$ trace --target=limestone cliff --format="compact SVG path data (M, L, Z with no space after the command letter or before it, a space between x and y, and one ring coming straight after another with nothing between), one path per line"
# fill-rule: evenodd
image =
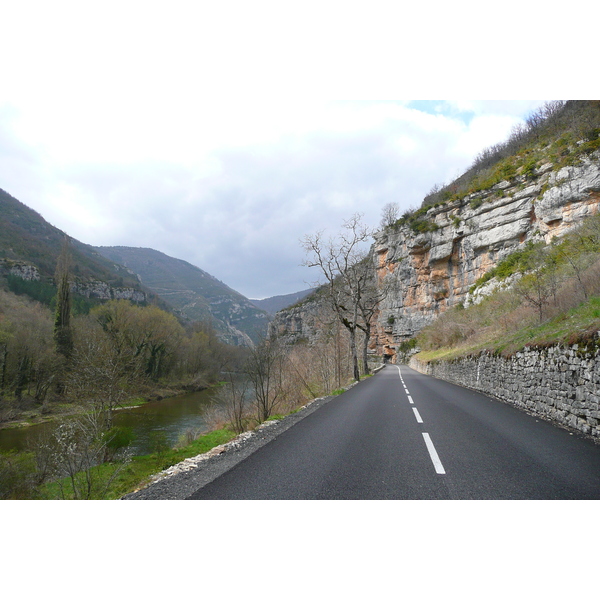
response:
M317 290L307 298L293 306L278 312L269 324L268 336L276 336L286 345L301 343L313 344L318 341L322 333L327 332L336 318L324 295L320 290Z
M444 311L460 303L467 304L475 300L469 290L476 281L509 254L521 248L530 240L550 241L552 237L562 235L585 217L596 212L600 203L600 149L580 154L569 164L546 161L519 167L508 178L488 187L418 211L410 218L404 218L374 235L371 258L379 285L388 289L385 298L381 303L373 325L370 347L372 353L394 360L399 345L412 337ZM315 297L277 314L270 328L290 344L300 339L310 341L319 325L319 307L324 301Z
M600 201L600 150L583 156L579 164L557 168L548 161L529 173L500 182L486 190L476 192L442 205L430 208L419 217L427 226L422 234L411 222L388 228L376 234L372 250L373 262L380 284L388 286L389 292L380 305L371 345L378 354L394 356L399 343L413 336L442 312L456 304L470 301L469 288L499 261L531 240L550 241L553 236L562 235L586 216L597 212Z

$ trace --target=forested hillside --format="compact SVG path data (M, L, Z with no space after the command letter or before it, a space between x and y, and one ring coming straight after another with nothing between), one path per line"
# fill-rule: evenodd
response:
M139 276L143 284L152 290L191 321L209 320L225 342L249 346L257 342L266 334L268 318L266 313L252 304L249 300L208 273L184 260L173 258L153 249L125 247L98 247L96 250L105 257L117 263L124 265Z
M68 234L49 224L43 217L3 190L0 190L0 262L4 268L9 270L14 263L32 265L38 270L40 277L47 281L54 277L57 263L63 241ZM136 277L124 268L103 257L92 247L70 238L72 269L73 276L83 282L95 280L102 281L112 286L121 288L128 287L138 290L142 289Z

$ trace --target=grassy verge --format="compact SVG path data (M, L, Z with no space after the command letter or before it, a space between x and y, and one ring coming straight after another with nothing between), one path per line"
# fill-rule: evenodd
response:
M22 499L79 499L108 500L119 499L125 495L143 487L149 483L152 477L162 471L187 459L207 452L217 446L227 443L237 436L230 425L221 421L219 425L214 425L215 429L199 437L187 445L174 448L165 448L154 453L142 456L134 456L127 463L108 462L74 474L71 478L67 477L23 490L18 497ZM24 461L28 461L28 471L35 477L35 458L33 453L23 453L18 455L13 453L10 458L10 468L24 471L18 467ZM302 408L297 406L287 412L285 408L282 412L272 415L268 421L279 420L298 411ZM348 388L340 388L331 395L342 394ZM137 399L140 404L147 400Z
M591 298L586 302L541 324L528 326L521 329L505 339L498 340L495 345L495 351L505 353L513 353L528 346L546 347L559 344L570 345L576 344L587 345L598 345L598 339L596 334L600 329L600 296Z
M228 442L237 435L228 429L220 429L208 433L200 437L190 444L182 448L171 449L147 455L134 457L115 474L119 466L111 463L106 463L90 469L90 478L93 483L91 493L88 499L118 499L144 485L150 480L151 476L186 459L207 452L215 447ZM72 482L66 478L62 480L44 484L40 490L40 499L74 499Z
M594 296L587 301L541 324L532 324L526 325L511 333L502 334L491 330L487 339L479 337L454 346L422 351L415 355L420 361L427 362L442 360L450 360L466 356L472 356L484 351L509 356L527 347L547 347L557 345L571 345L575 344L592 349L600 348L600 339L598 335L600 328L600 296Z

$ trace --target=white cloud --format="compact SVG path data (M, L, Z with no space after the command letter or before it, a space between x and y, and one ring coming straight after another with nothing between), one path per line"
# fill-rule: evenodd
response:
M500 141L536 102L440 101L435 109L403 100L370 100L408 95L388 92L387 82L396 82L418 94L415 76L421 68L415 55L397 54L397 27L384 5L372 4L368 13L327 3L303 4L301 12L274 2L170 3L105 2L97 6L69 2L39 3L22 1L4 11L0 54L12 57L3 64L3 86L0 92L0 186L77 239L96 245L148 246L198 265L248 296L259 297L296 291L314 276L299 267L303 257L298 239L319 229L335 230L354 212L364 212L367 223L378 224L382 205L395 200L404 208L419 204L434 183L446 181L466 167L483 147ZM427 82L435 81L437 71L425 70ZM404 14L403 41L410 14Z
M434 183L443 182L468 166L481 147L502 140L519 117L480 114L466 123L458 117L423 113L398 103L312 103L305 106L295 103L259 106L240 105L237 116L233 105L217 116L196 150L193 142L199 134L198 120L179 141L159 127L152 129L154 138L143 147L136 128L125 125L111 152L110 132L87 140L87 131L76 127L56 146L53 141L59 130L47 129L39 139L43 150L37 154L35 144L25 146L35 159L27 178L42 178L41 187L33 192L18 178L7 175L9 191L29 205L76 238L95 245L149 246L198 265L247 295L257 297L293 292L314 276L299 269L303 258L298 240L306 234L324 228L334 230L353 213L362 212L373 227L378 223L383 204L395 200L403 208L418 205ZM250 113L256 117L249 128L243 126ZM233 134L239 125L239 138Z

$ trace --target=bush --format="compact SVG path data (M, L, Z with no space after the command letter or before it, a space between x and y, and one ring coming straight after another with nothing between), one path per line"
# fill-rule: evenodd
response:
M35 457L33 453L17 453L15 450L7 453L0 453L0 500L13 499L29 499L37 496L37 471Z
M108 455L112 458L119 451L129 446L134 441L135 437L133 430L130 427L116 426L105 432L102 438L107 450Z

